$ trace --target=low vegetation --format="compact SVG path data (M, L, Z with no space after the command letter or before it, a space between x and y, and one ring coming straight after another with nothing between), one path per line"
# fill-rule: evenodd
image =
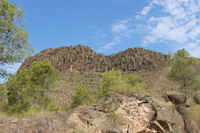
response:
M34 107L35 110L36 106L39 110L43 111L43 109L49 110L50 111L54 111L58 110L58 109L55 104L46 94L46 92L50 91L50 87L55 80L59 73L58 70L54 69L51 64L51 62L47 60L44 60L40 62L34 62L32 66L28 69L22 68L24 69L19 70L16 75L12 76L7 83L7 94L5 92L4 87L1 86L0 89L1 100L3 108L2 111L3 111L9 114L24 114ZM9 102L5 102L5 100L6 94L7 96L7 101Z
M72 108L76 107L80 105L89 105L94 103L94 98L90 90L85 87L86 86L80 85L78 86L76 86L75 89L76 92L73 96L72 94L72 99L73 101L71 105Z
M98 97L100 98L105 96L109 93L108 92L114 91L113 92L121 93L123 94L129 92L137 92L144 91L145 89L145 84L142 82L140 77L138 76L130 75L126 75L125 79L123 79L121 75L121 71L119 70L115 71L113 68L111 71L107 71L103 74L102 78L103 77L100 81L99 87L100 89L98 93Z

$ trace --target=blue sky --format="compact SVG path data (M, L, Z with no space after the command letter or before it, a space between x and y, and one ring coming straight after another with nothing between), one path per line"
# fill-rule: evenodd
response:
M26 25L30 35L29 41L37 53L46 48L55 48L63 46L67 46L80 44L91 47L94 51L108 55L122 51L128 48L139 47L156 51L166 54L170 51L174 52L179 49L184 48L196 57L200 57L200 0L56 0L8 0L13 3L21 4L25 10L25 18L28 22ZM21 64L15 64L14 68L8 68L10 72L15 72Z

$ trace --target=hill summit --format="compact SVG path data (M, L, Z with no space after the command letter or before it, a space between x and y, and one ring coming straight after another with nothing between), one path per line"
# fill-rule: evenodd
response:
M101 72L111 70L112 68L117 69L119 69L123 71L132 71L144 69L153 69L160 68L164 67L169 64L169 58L168 56L161 53L150 50L148 50L141 48L130 48L124 51L114 54L107 56L104 55L96 52L89 47L88 46L84 46L80 44L81 45L66 47L66 46L53 49L52 48L48 49L46 49L35 55L26 60L21 66L20 69L24 67L28 68L34 61L40 61L46 59L50 60L55 68L58 69L63 72L70 71L70 72L75 71L83 71L88 72L92 71Z

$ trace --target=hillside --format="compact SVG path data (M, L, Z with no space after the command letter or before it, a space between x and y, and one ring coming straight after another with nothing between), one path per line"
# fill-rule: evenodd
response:
M166 66L169 64L169 60L168 56L154 51L148 50L146 50L142 48L130 48L122 52L121 52L107 56L98 53L94 51L89 47L80 45L76 45L78 46L62 47L54 49L46 49L35 55L26 60L21 66L20 68L25 67L29 67L35 61L40 61L46 59L50 60L55 68L60 70L62 72L66 72L66 71L70 72L74 71L95 72L102 72L107 70L111 70L112 68L119 69L125 71L133 71L138 70L149 69L147 70L161 68Z
M47 94L56 104L60 109L60 111L50 113L41 113L39 112L27 115L23 119L5 115L0 115L0 132L38 132L52 133L56 132L79 133L107 133L121 133L125 132L136 133L166 133L170 132L175 133L199 133L198 123L198 119L196 120L195 115L190 112L191 108L195 111L199 109L197 106L191 107L195 104L188 103L187 98L184 94L180 93L180 84L174 81L168 79L168 74L170 73L171 69L168 56L157 52L140 48L130 48L124 51L108 56L95 52L90 48L79 45L77 46L63 47L55 49L48 49L44 50L25 61L20 68L25 67L27 68L31 66L32 62L46 59L50 60L54 68L60 69L60 75L56 80L55 84L53 84ZM142 80L146 85L145 89L124 94L118 94L114 92L110 92L107 96L101 99L97 99L97 93L99 90L99 83L102 78L102 73L107 70L111 70L112 68L122 70L122 75L123 79L127 75L131 75L140 76ZM74 87L78 85L83 85L90 90L95 98L95 104L88 106L79 106L76 108L69 108L72 102L72 95L76 93Z
M49 94L51 98L53 98L59 107L65 107L70 105L72 101L71 97L74 93L74 87L78 85L83 85L92 90L95 96L98 91L99 82L102 77L102 72L113 68L122 70L122 76L128 75L133 74L131 75L141 76L144 83L146 83L148 93L149 92L156 92L153 94L160 94L164 91L173 90L177 90L180 85L172 81L168 80L167 76L170 71L169 62L168 56L158 52L141 48L130 48L124 51L114 54L107 56L98 53L92 50L91 48L80 45L76 45L78 46L62 47L54 49L46 49L35 55L30 58L23 63L20 68L25 67L31 67L32 62L47 59L51 61L53 66L61 71L60 77L56 80L56 86L52 88L54 92Z
M75 92L74 87L78 85L83 85L92 91L95 96L98 91L99 82L102 77L102 72L113 68L122 70L122 76L128 75L132 75L141 76L142 80L146 85L148 93L161 94L166 91L171 90L177 90L180 86L179 84L169 80L167 76L170 71L169 60L168 56L158 52L141 48L130 48L124 51L114 54L107 56L98 53L92 50L91 48L80 45L76 45L78 46L62 47L54 49L46 49L28 59L21 65L20 69L23 67L31 67L32 62L47 59L51 61L53 66L61 71L60 77L57 79L56 84L53 88L53 93L49 93L49 95L56 103L60 107L68 107L72 101L71 97Z

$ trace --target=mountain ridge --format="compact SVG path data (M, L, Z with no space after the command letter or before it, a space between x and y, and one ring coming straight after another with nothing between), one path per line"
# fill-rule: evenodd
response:
M161 68L167 66L169 63L169 58L168 56L158 52L156 52L152 50L147 50L143 48L130 48L124 51L106 56L106 55L99 53L96 52L89 47L80 44L75 46L70 46L68 47L66 46L53 49L51 48L43 50L39 53L31 57L25 61L24 62L20 67L20 68L25 67L27 68L31 66L31 64L35 61L40 61L46 59L47 59L51 61L53 66L63 72L68 71L72 72L73 71L83 71L87 72L92 71L101 72L111 70L112 68L117 69L119 69L123 71L132 71L144 69L152 69Z

